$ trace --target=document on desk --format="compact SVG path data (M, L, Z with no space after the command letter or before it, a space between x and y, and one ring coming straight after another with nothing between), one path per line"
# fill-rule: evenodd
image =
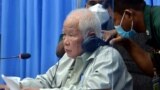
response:
M6 84L10 89L11 90L20 90L19 84L20 80L20 77L10 76L1 75Z

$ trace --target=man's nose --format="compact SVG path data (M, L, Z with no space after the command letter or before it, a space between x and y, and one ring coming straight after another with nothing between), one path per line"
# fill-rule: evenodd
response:
M66 36L63 40L64 45L69 45L69 40Z

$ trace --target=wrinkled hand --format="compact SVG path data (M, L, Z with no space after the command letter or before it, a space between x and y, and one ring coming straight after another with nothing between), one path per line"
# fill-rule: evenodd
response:
M20 90L41 90L38 88L23 88Z
M0 90L2 89L3 90L9 90L9 88L5 85L0 85Z
M118 44L122 45L126 43L125 42L129 39L125 38L123 38L118 34L116 30L104 31L106 30L101 30L101 31L103 35L103 37L102 37L104 41L109 42L109 44L114 45L114 44Z
M116 30L112 30L108 31L104 30L101 30L101 32L103 36L102 37L104 41L107 41L111 38L117 36L117 34Z
M102 37L104 41L106 41L107 42L108 40L111 45L113 44L117 44L122 43L120 42L124 39L119 35L118 34L116 30L104 31L106 30L101 30L101 31L103 35L103 37Z

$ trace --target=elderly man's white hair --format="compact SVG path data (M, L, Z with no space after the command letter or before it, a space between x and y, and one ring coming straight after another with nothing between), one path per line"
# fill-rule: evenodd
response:
M101 36L101 26L100 22L98 18L94 13L87 9L83 8L84 9L78 9L74 10L67 16L66 20L72 18L77 18L73 20L78 20L78 28L82 34L84 38L86 38L89 32L94 32L96 36L100 38Z

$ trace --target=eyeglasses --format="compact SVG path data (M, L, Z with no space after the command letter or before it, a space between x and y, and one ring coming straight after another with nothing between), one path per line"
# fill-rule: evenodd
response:
M101 4L102 4L103 0L90 0L86 3L91 6L92 6L98 3Z

